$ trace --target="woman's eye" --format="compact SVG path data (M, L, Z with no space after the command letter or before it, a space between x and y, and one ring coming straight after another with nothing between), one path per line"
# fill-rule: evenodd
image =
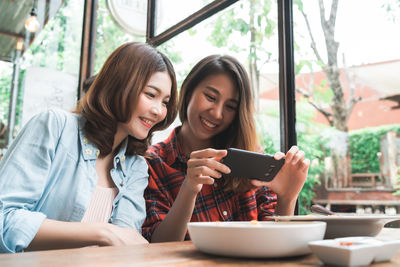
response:
M163 101L163 105L166 106L168 106L169 102L170 101Z
M213 102L217 99L216 98L208 94L205 94L206 98L211 101Z
M155 96L155 94L149 92L145 92L146 95L152 98L156 97Z
M227 108L233 111L235 111L237 107L235 106L233 106L227 105Z

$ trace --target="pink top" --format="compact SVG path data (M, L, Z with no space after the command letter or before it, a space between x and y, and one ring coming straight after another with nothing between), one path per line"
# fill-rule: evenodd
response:
M96 186L89 205L83 217L82 222L107 222L110 217L113 207L113 202L119 190L115 187L111 188L107 188L98 186Z

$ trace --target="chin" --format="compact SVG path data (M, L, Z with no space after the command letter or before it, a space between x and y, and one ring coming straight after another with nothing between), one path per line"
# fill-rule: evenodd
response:
M144 134L133 134L132 132L131 136L138 140L143 140L147 138L148 137L148 133Z

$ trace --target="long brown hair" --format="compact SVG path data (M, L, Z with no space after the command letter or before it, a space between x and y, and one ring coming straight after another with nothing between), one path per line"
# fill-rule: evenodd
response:
M144 155L147 148L151 141L152 133L157 130L161 130L167 128L175 119L177 112L176 106L177 102L177 88L175 73L172 64L166 56L148 44L135 42L130 42L120 46L109 56L87 92L79 102L75 112L80 113L87 120L84 126L84 131L90 141L100 149L100 158L112 152L112 148L118 123L124 123L128 122L137 104L138 98L141 92L148 82L151 76L157 72L168 72L172 83L170 99L167 106L167 114L164 120L152 127L146 139L139 140L132 136L128 136L128 145L126 154L131 155L135 154Z
M230 56L212 55L203 59L195 65L186 78L183 83L180 92L178 106L180 120L183 124L187 119L187 108L193 93L198 84L210 75L223 74L230 77L239 93L239 103L236 115L230 126L226 130L214 137L214 144L216 149L222 149L232 147L253 151L257 151L259 146L258 144L254 116L254 107L252 93L249 78L245 69L236 59ZM225 180L225 185L227 189L231 189L235 191L246 191L253 187L248 180L237 178Z

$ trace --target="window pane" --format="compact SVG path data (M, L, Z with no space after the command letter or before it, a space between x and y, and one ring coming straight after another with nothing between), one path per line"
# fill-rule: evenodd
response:
M125 3L123 2L117 1L99 0L98 4L97 17L96 47L95 54L95 61L94 74L98 73L106 59L115 49L121 45L126 42L133 41L138 41L145 42L145 37L143 36L135 35L127 32L127 29L122 26L113 16L110 7L112 6L106 2Z
M160 46L168 55L173 62L177 73L178 88L190 70L200 59L212 54L228 54L238 59L245 67L251 77L255 95L257 110L256 119L260 142L267 153L273 153L280 150L280 146L278 90L278 44L277 21L277 6L275 2L251 1L239 1L231 6ZM154 141L160 141L168 135L171 128L155 136ZM251 22L249 14L253 14ZM177 122L173 127L181 123Z
M48 7L50 19L43 29L37 33L34 41L24 55L21 65L21 71L16 114L16 128L14 134L35 114L43 110L51 108L59 108L70 110L75 109L78 83L82 28L83 8L83 3L78 0L67 0L61 5L60 1L52 1ZM38 1L38 15L39 21L44 21L45 1Z
M155 33L156 35L161 33L172 26L194 13L213 1L213 0L194 1L178 0L157 0L156 17L156 22Z
M319 1L311 1L296 1L294 5L294 33L295 39L297 123L298 143L312 161L309 178L307 182L309 187L314 187L315 191L313 202L326 205L335 211L365 213L382 213L391 214L399 212L400 198L394 194L399 181L400 149L400 50L399 19L400 4L395 1L382 2L369 0L340 1L339 5L335 7L336 0L326 1L325 6L319 7ZM301 200L303 204L309 204L313 195L309 194ZM362 6L363 12L353 12ZM302 213L308 212L305 205Z

